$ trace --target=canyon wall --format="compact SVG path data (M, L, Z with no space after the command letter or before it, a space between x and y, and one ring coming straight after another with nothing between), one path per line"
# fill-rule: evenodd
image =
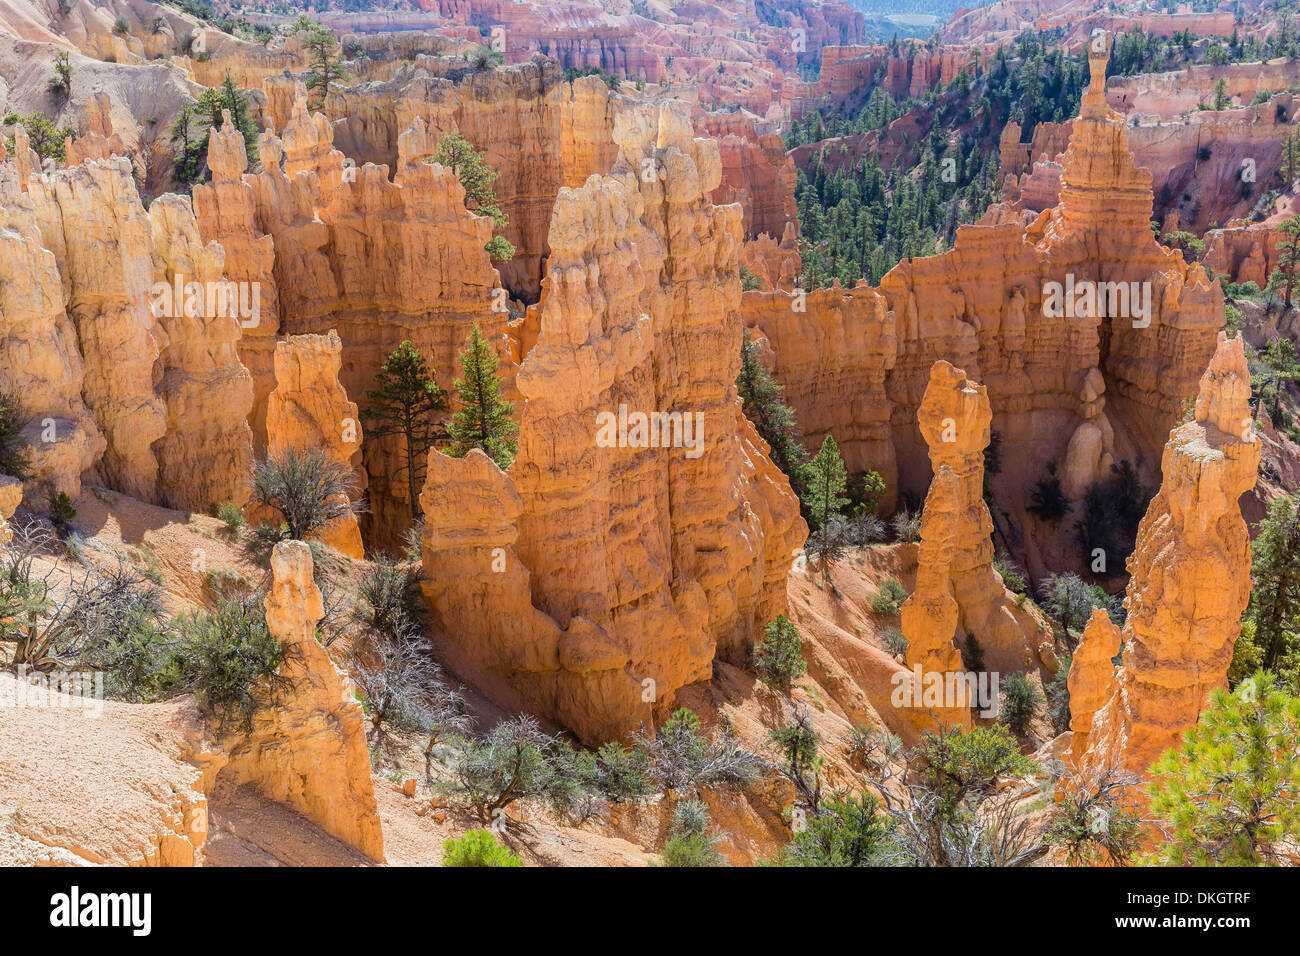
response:
M1023 552L1035 576L1049 563L1078 562L1079 554L1046 554L1051 536L1038 536L1026 508L1031 487L1052 467L1067 475L1076 491L1109 474L1109 465L1128 458L1147 482L1154 484L1164 435L1195 388L1223 321L1222 293L1201 268L1158 244L1152 235L1150 174L1136 166L1125 139L1124 120L1104 104L1105 54L1092 56L1092 80L1062 159L1060 203L1024 225L1017 216L959 228L953 249L938 256L901 261L874 289L867 286L808 293L803 315L797 290L745 294L745 321L773 342L777 373L813 447L834 428L849 469L873 468L902 495L921 496L932 474L916 417L934 360L946 359L986 385L1002 447L1000 473L989 478L998 504L994 520L1005 543ZM869 350L845 348L813 358L799 341L813 333L828 342L851 341L856 332L838 326L891 311L893 334ZM1061 307L1065 289L1099 292L1106 302L1079 309ZM882 386L889 423L888 436L883 433Z
M590 744L624 735L670 711L677 688L709 678L715 655L738 661L764 625L785 608L785 577L806 532L794 496L739 410L734 381L739 368L740 294L737 263L742 211L708 201L722 174L716 141L693 138L686 104L667 103L658 109L620 113L613 132L621 154L612 174L560 192L551 221L549 275L538 311L538 337L518 371L519 454L505 473L478 451L459 461L432 451L423 495L425 591L446 637L451 664L479 675L492 696L560 721ZM599 414L678 412L699 429L676 447L646 447L633 436L622 441L598 431ZM658 175L639 175L648 162Z
M539 60L508 68L471 73L457 81L432 74L421 66L404 70L388 83L339 88L326 101L325 112L334 122L334 145L359 164L374 162L398 170L419 157L413 151L403 156L399 136L420 119L430 135L417 146L424 155L435 153L442 133L457 132L483 153L485 162L499 176L492 185L508 223L502 234L517 248L514 258L498 265L503 284L524 301L536 302L548 252L547 230L555 197L561 186L578 187L592 174L608 172L616 155L611 135L618 99L598 77L582 77L567 84L557 63Z

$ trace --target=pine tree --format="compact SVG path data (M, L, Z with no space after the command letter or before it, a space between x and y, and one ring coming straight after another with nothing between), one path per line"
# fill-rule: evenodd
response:
M1254 645L1260 649L1262 667L1274 670L1295 642L1297 629L1300 625L1300 509L1294 496L1285 496L1275 500L1270 507L1269 516L1261 522L1252 547L1252 591L1247 616L1254 624Z
M760 360L757 345L748 329L744 329L742 337L741 368L736 382L744 413L770 447L772 460L790 480L793 489L799 494L804 486L803 472L808 456L800 440L799 430L793 411L780 396L784 388L775 381Z
M1196 726L1185 733L1181 751L1170 749L1152 766L1151 807L1165 838L1153 855L1153 862L1166 865L1279 865L1288 862L1287 846L1300 837L1300 805L1294 797L1300 790L1300 699L1279 690L1271 672L1259 671L1240 683L1233 694L1217 688Z
M461 135L453 132L444 134L440 140L436 152L426 161L450 168L455 172L465 192L465 201L467 208L480 214L491 216L498 229L504 229L508 223L507 215L499 208L493 185L499 175L483 160L483 154Z
M1287 137L1284 142L1281 168L1285 185L1289 188L1300 176L1300 130L1293 130Z
M459 406L447 430L453 443L449 454L461 458L474 448L480 448L504 470L508 468L516 453L518 427L512 419L514 404L499 399L498 358L476 323L459 358L463 376L454 382Z
M406 472L412 520L419 519L418 498L428 452L435 440L445 434L440 414L448 408L446 396L436 383L435 376L418 349L409 341L404 341L387 356L376 378L376 389L366 392L367 407L361 413L371 437L401 435L404 441L406 462L402 469Z
M299 19L298 30L307 34L303 43L309 53L309 66L306 87L316 93L314 108L323 110L332 83L351 78L343 67L341 57L335 55L337 43L333 34L320 24L310 20L304 16Z
M1278 262L1269 278L1269 287L1282 293L1284 305L1289 309L1292 304L1293 293L1300 274L1300 216L1294 216L1280 223L1278 230L1285 238L1279 242L1277 247L1279 255Z
M821 447L806 468L806 489L802 499L807 509L810 524L814 530L805 546L805 551L813 556L822 571L824 583L830 584L830 564L844 553L844 541L840 528L831 519L839 514L850 501L845 495L847 482L846 469L833 437L828 433Z

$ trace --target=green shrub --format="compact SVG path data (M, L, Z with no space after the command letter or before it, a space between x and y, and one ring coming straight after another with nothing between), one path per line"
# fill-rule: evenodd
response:
M779 692L790 693L793 681L806 672L807 665L802 656L802 643L795 625L782 614L765 627L763 640L753 648L752 665L755 672L763 682Z
M650 778L650 768L649 755L640 747L626 748L616 742L604 743L598 750L596 756L599 787L605 795L616 802L641 799L654 793Z
M1044 700L1038 689L1023 672L1017 672L1002 678L999 691L1000 701L999 718L1016 732L1023 732L1034 715L1038 706Z
M26 481L31 477L30 452L21 434L23 428L28 424L30 417L21 399L15 392L0 392L0 473Z
M985 664L984 651L974 634L968 634L965 643L965 647L962 651L963 665L967 671L978 673L985 670Z
M838 797L825 801L817 812L808 818L805 826L794 833L791 841L781 851L774 862L782 867L863 867L873 865L876 856L885 843L889 832L888 821L877 813L878 802L870 795Z
M192 614L178 619L179 645L174 663L176 687L195 693L202 711L215 718L220 730L249 730L256 711L274 703L288 681L277 673L287 654L286 648L271 635L267 627L259 596L247 593L223 597L212 612Z
M909 642L900 629L891 627L884 630L881 635L882 644L887 652L893 656L905 655L909 646Z
M1023 573L1019 567L1013 563L1007 555L999 554L994 561L994 568L1002 577L1004 585L1015 594L1022 595L1027 594L1027 586Z
M49 506L50 510L50 516L56 525L65 526L75 519L77 512L67 492L59 492L51 497Z
M908 595L906 590L898 580L891 576L882 581L879 587L870 600L871 607L873 612L880 615L891 615L897 613Z
M663 865L669 867L717 867L726 865L723 856L717 848L719 837L710 832L707 809L701 801L687 798L674 808L672 826L662 852Z
M445 840L443 844L443 867L522 867L522 861L517 855L498 842L491 832L485 829L474 829L467 832L460 837Z
M238 533L245 523L242 508L233 502L228 501L217 505L215 516L225 524L227 532L233 535Z
M351 468L332 460L320 447L303 450L287 448L272 451L266 460L255 464L253 480L255 497L261 503L278 511L283 517L290 539L303 540L318 528L354 510L347 496L356 487Z
M920 510L901 509L894 516L891 523L897 542L916 542L920 540L921 520L922 516Z

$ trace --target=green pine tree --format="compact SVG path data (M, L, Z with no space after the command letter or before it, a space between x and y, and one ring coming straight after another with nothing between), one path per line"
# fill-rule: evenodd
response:
M367 407L361 412L370 437L400 435L404 441L406 464L401 468L407 475L412 520L419 518L418 499L428 452L435 440L443 436L442 414L448 407L446 396L436 383L435 376L418 349L409 341L404 341L387 356L376 378L376 388L366 393Z
M454 382L459 406L447 430L453 443L449 454L461 458L474 448L480 448L504 470L509 467L516 453L518 427L512 419L514 404L499 399L498 358L476 323L459 358L463 376Z
M839 514L850 501L846 496L847 476L846 469L833 437L828 433L820 449L805 468L806 488L802 499L807 509L813 531L805 546L805 552L812 556L822 571L824 584L830 585L830 564L844 553L844 542L841 534L830 519Z
M1300 836L1300 733L1300 698L1282 692L1269 671L1259 671L1240 683L1233 694L1218 688L1196 726L1185 733L1182 750L1169 750L1152 766L1151 809L1165 838L1151 856L1151 862L1163 865L1238 866L1280 865L1289 861L1288 849Z
M780 396L785 388L775 381L760 360L757 344L752 337L749 329L744 329L741 350L741 368L736 382L744 413L770 447L772 460L789 479L797 495L803 490L803 472L808 456L800 440L799 430L793 411Z

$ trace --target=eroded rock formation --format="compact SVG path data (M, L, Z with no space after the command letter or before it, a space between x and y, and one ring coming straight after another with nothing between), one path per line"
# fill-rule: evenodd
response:
M1129 459L1147 484L1154 484L1162 440L1208 361L1223 319L1221 290L1200 267L1156 243L1149 225L1152 200L1149 174L1135 166L1121 117L1106 106L1103 91L1106 54L1091 55L1092 80L1062 159L1061 202L1026 226L1018 215L960 228L951 252L901 262L882 279L878 290L863 285L831 295L808 294L808 310L831 307L831 314L808 318L795 311L798 292L749 293L744 300L746 323L764 331L776 350L778 374L812 445L822 441L822 428L842 428L848 467L872 467L899 493L921 494L930 475L926 447L916 429L916 415L935 358L947 359L987 386L1002 447L1002 473L991 477L999 526L1023 529L1025 558L1033 575L1080 559L1036 534L1033 517L1025 511L1030 491L1052 466L1066 470L1076 490L1108 475L1110 464ZM833 358L843 367L826 374L827 359L808 362L795 328L823 326L826 341L851 340L854 332L832 327L879 308L847 301L880 297L893 317L894 349L845 350ZM892 456L879 448L882 410L877 399L881 380L888 405ZM1075 310L1073 299L1087 287L1104 302ZM780 342L800 350L787 361ZM1067 286L1075 292L1070 307L1062 305ZM827 392L829 384L843 385L846 391ZM832 422L827 407L841 408Z
M694 138L684 103L620 114L614 129L621 156L612 174L560 192L550 227L551 261L539 315L539 334L518 372L519 454L507 473L475 451L459 461L431 452L423 496L425 589L454 660L483 676L490 694L558 720L592 743L626 734L668 710L678 687L709 678L715 655L738 658L764 625L785 607L785 576L805 532L793 494L739 411L733 383L739 366L739 207L712 205L708 197L721 178L716 142ZM638 447L637 440L600 439L598 414L618 415L623 412L677 413L696 430L658 447ZM658 175L639 175L646 161Z
M234 785L251 784L269 798L288 805L321 828L375 860L383 860L383 836L373 788L361 706L345 676L337 670L315 635L315 626L324 614L320 592L314 581L310 548L299 540L277 543L271 558L273 584L265 602L267 625L272 635L288 648L289 656L280 669L287 686L275 705L257 712L250 731L199 745L194 759L202 769L208 792L217 780Z
M1093 718L1083 760L1085 770L1119 765L1141 774L1168 748L1179 746L1182 732L1195 724L1211 690L1224 685L1250 587L1250 544L1237 499L1254 484L1260 453L1249 409L1250 377L1241 341L1221 335L1216 353L1202 377L1193 421L1171 430L1162 463L1164 482L1142 521L1135 550L1128 561L1130 580L1127 591L1123 665L1115 676L1115 689Z
M1072 754L1076 762L1081 759L1086 749L1094 715L1109 699L1115 688L1116 668L1112 660L1120 651L1123 639L1120 631L1104 609L1094 608L1071 661L1067 682L1069 694L1070 726L1072 733Z
M456 358L475 322L506 357L504 296L498 296L499 278L484 247L492 233L492 220L466 211L463 190L453 170L422 161L426 153L411 147L391 180L386 166L345 167L343 154L331 146L331 128L322 115L307 112L305 89L298 85L293 115L281 139L265 133L258 142L264 172L240 175L246 161L239 134L212 137L214 183L211 191L196 190L195 204L201 232L226 246L228 274L261 283L262 316L249 362L258 396L271 394L274 334L325 334L335 329L344 345L340 380L349 395L364 395L388 353L408 339L423 353L444 389L457 377ZM365 459L371 509L364 521L378 544L393 545L411 521L408 487L397 466L404 453L396 436L367 441ZM409 133L411 141L428 140L428 131L418 122ZM265 424L258 421L255 404L253 431L264 435Z
M991 411L985 387L967 379L963 371L942 360L935 363L918 415L921 432L928 444L934 474L922 511L920 551L915 590L901 609L902 632L908 640L908 661L926 671L949 673L963 671L962 658L953 638L976 636L990 670L1008 673L1036 666L1036 640L1027 640L1026 633L1038 635L1038 624L1011 604L1001 578L993 567L992 520L983 499L984 451L990 437Z

